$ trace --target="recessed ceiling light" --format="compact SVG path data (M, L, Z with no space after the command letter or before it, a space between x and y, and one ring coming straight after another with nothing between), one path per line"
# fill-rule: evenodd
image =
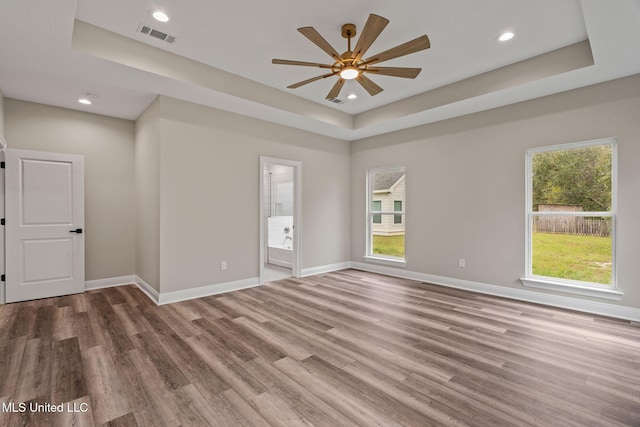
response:
M94 99L97 98L98 95L97 95L93 93L86 93L85 96L82 97L78 99L78 102L85 105L91 105Z
M153 18L161 22L168 22L169 20L169 18L167 14L161 11L154 11L152 14Z
M347 95L347 98L352 100L357 98L357 94L353 93L351 93Z
M502 42L507 41L513 38L515 33L507 31L498 36L498 40Z

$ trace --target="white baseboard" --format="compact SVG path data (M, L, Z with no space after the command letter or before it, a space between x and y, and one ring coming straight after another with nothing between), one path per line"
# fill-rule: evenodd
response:
M159 293L143 280L137 276L134 276L136 285L157 305L161 305L193 299L255 287L260 285L259 277L255 277L241 280L209 285L177 291L164 293ZM302 269L301 273L301 277L330 272L350 268L351 264L350 262L339 263Z
M318 274L322 274L340 270L350 268L352 263L350 262L342 262L338 263L320 266L315 267L305 268L301 270L301 277L304 277Z
M137 275L134 278L134 282L139 289L144 293L157 305L159 305L159 293L152 287Z
M85 281L85 290L89 290L96 289L112 287L131 284L135 284L135 275L131 275L129 276L122 276L95 280Z
M134 276L134 282L139 289L143 292L157 305L161 305L213 295L254 287L260 285L258 276L251 278L230 282L209 285L177 291L163 293L159 293L151 286L138 276Z
M410 279L454 288L463 289L486 294L562 308L634 321L640 321L640 309L594 301L527 290L494 285L428 274L357 262L351 262L350 267L359 270L373 272L391 276Z
M404 278L492 295L568 309L640 322L640 309L594 301L521 289L507 287L404 270L367 263L355 262L351 261L302 269L301 277L331 272L349 268L383 274L390 276ZM157 305L161 305L254 287L260 285L258 277L165 293L159 293L147 283L136 275L85 281L85 290L97 289L125 285L134 283L142 291ZM0 286L0 304L4 304L4 282Z
M255 287L260 285L259 277L253 277L247 279L210 285L165 293L160 293L159 296L158 305L162 305L182 301L204 297L233 291Z

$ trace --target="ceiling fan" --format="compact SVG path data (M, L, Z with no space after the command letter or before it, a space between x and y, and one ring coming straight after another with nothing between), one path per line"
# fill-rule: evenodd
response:
M430 48L429 38L425 35L375 55L364 58L365 53L390 21L385 18L371 13L353 50L351 50L351 40L356 34L356 25L349 23L343 25L341 35L348 40L347 51L340 54L312 27L304 27L297 30L334 59L333 64L326 64L279 59L273 59L271 63L276 64L317 67L330 70L328 73L287 86L289 88L294 89L312 82L336 75L340 77L325 98L330 99L337 98L346 80L354 79L372 96L376 95L384 90L365 75L365 73L407 78L413 79L421 72L422 68L384 67L378 67L376 64Z

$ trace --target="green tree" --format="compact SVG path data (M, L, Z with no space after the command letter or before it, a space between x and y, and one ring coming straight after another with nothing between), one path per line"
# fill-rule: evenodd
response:
M533 181L533 206L536 211L539 204L562 204L582 206L583 211L607 211L611 209L611 193L612 183L611 179L612 149L611 145L600 145L590 147L544 152L534 154L532 163Z

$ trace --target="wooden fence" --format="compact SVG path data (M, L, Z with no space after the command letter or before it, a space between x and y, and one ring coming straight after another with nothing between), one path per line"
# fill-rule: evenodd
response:
M609 237L611 233L611 219L604 219L584 217L556 216L538 216L534 218L533 229L534 232L581 235Z

